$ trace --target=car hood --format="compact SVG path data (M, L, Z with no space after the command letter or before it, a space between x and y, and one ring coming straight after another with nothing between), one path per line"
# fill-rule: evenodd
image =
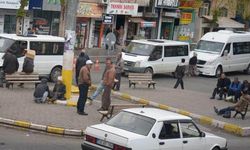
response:
M129 53L124 53L123 51L122 56L123 60L125 61L129 61L134 62L148 60L149 56L138 55Z
M205 132L208 144L209 143L217 143L222 146L224 146L226 144L227 140L225 138L221 137L218 136L211 133Z
M143 137L144 136L140 135L127 131L114 127L104 124L97 124L99 125L94 125L87 128L85 133L88 135L95 137L99 139L106 140L110 142L125 146L126 146L129 140Z
M208 53L196 51L193 51L190 56L192 57L194 52L197 54L197 58L198 60L209 61L213 61L219 57L221 55L213 53Z

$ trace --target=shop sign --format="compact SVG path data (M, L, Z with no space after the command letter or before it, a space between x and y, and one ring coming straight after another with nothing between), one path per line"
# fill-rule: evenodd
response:
M43 5L42 9L44 10L51 11L61 11L61 7L60 0L43 0Z
M102 17L103 21L102 19L103 24L112 24L113 22L113 15L103 15L103 19Z
M145 21L141 22L141 27L156 27L156 22L152 22Z
M0 0L0 8L9 9L19 9L20 5L20 0ZM28 6L23 9L28 10Z
M129 15L136 16L138 11L138 4L134 3L109 3L107 9L107 14L114 14L125 15Z
M180 24L188 24L192 22L192 13L188 13L184 12L186 13L181 13Z
M42 8L43 0L29 0L29 10L41 10Z
M180 4L179 8L183 8L183 9L187 8L185 9L190 9L199 8L202 2L203 1L191 0L180 0Z
M95 18L101 18L103 13L103 7L101 7L101 5L96 4L92 3L88 3L80 2L78 6L77 13L77 17Z
M177 8L178 6L178 0L157 0L156 3L156 7L161 8Z

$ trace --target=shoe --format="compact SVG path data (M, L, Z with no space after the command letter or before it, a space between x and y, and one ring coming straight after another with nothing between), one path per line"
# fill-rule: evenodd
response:
M78 112L80 111L76 112L80 115L88 115L88 114L84 112Z
M218 109L214 106L214 110L217 115L219 115L219 113Z
M92 101L94 100L90 97L87 97L87 99L88 99Z
M210 96L210 99L214 99L216 98L212 96L211 98Z

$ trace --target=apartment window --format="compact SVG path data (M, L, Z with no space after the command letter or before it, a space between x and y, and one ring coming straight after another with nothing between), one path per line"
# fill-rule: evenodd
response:
M228 9L224 7L220 8L220 16L223 17L227 17L228 15Z
M204 3L200 9L199 10L199 16L201 17L207 15L209 15L209 8L210 4L208 3Z

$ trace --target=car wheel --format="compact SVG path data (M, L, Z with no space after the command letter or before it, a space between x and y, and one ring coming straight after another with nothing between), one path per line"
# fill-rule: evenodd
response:
M54 68L53 68L50 75L50 79L52 82L56 82L59 75L60 77L62 74L62 68L60 67L56 67Z
M216 77L220 77L223 72L222 67L220 66L218 66L216 70L215 75Z
M153 75L153 71L152 68L146 68L144 72L145 73L149 73Z
M247 70L244 70L245 73L249 75L250 75L250 63L247 68L245 69Z
M220 150L220 148L216 147L215 147L211 150Z

